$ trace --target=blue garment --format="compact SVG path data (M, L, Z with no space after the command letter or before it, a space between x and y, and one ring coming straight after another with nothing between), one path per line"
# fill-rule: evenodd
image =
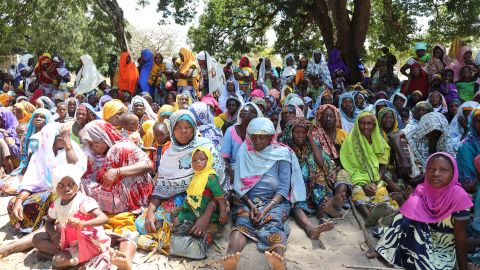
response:
M235 125L227 129L224 135L223 140L221 151L221 154L223 158L228 158L230 162L231 165L234 165L236 163L238 150L243 142L240 137L237 133L235 129Z
M151 96L154 96L154 90L155 90L154 86L149 85L148 81L149 75L150 77L151 70L154 64L154 57L152 53L151 53L149 49L143 49L141 53L141 55L144 61L140 74L139 78L138 83L141 89L141 92L149 92Z
M275 163L260 179L247 193L250 198L263 197L267 199L271 199L277 194L282 195L286 199L288 199L290 190L291 166L289 161L281 160Z

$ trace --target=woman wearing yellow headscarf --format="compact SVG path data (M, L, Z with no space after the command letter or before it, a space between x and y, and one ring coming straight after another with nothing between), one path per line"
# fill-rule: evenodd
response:
M118 128L120 125L120 115L127 112L128 110L126 106L125 106L123 102L117 99L113 99L104 104L102 116L102 120L104 120L108 122L114 126Z
M197 62L196 57L191 51L187 49L182 47L179 52L179 56L182 62L175 76L177 80L177 84L178 92L179 93L186 91L190 92L192 97L196 97L199 86L201 71L200 67Z
M189 106L193 103L193 99L189 92L184 92L180 94L179 93L176 97L176 100L174 108L174 111L177 111L181 109L188 109Z
M168 104L166 104L161 107L160 108L158 112L157 120L158 122L162 122L166 119L169 119L170 115L175 111L175 107L172 106Z
M17 103L13 106L14 110L15 111L13 111L19 123L19 124L23 123L27 124L31 117L31 114L35 111L36 107L30 103L26 101L22 101L18 103Z
M361 214L366 218L366 225L371 226L376 224L380 218L389 214L390 210L398 208L398 204L389 195L389 191L398 191L396 190L387 190L391 183L387 183L384 176L385 166L389 163L390 153L390 147L381 135L378 123L374 115L370 112L365 111L360 113L356 119L354 127L343 143L340 152L340 160L343 167L347 172L351 178L353 186L352 199ZM371 212L368 208L372 208Z
M151 70L148 80L149 85L155 86L159 86L161 82L165 82L165 77L162 73L166 71L166 64L164 63L164 59L161 53L157 53L154 57L154 64Z
M153 125L155 124L155 120L147 120L141 125L142 129L141 132L143 144L144 147L152 147L154 143Z

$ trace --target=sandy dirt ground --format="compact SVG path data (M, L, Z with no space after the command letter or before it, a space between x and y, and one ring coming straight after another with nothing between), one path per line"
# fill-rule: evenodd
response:
M292 219L288 220L291 230L286 257L287 269L294 270L320 269L324 270L345 269L344 265L357 265L374 267L385 267L380 261L367 259L365 255L367 248L364 235L351 211L349 211L344 219L332 219L336 226L332 231L322 233L319 240L309 240L303 231L295 223ZM219 237L216 241L221 248L220 250L210 247L207 260L195 261L169 257L155 254L146 261L146 252L138 251L134 261L134 269L182 270L187 269L222 269L221 258L225 254L230 230L230 226L226 226L223 231L219 232ZM33 249L25 252L13 254L0 260L0 269L18 270L25 269L51 269L50 262L38 261L36 257L36 251ZM242 253L239 266L240 270L257 270L270 269L263 254L257 251L255 243L250 240ZM0 246L19 237L8 222L8 215L6 211L6 206L9 198L0 196ZM313 222L317 221L312 217Z

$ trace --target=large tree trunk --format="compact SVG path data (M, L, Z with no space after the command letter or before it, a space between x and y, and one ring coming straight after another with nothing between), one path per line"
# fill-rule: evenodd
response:
M355 0L352 18L350 18L346 0L315 0L310 14L320 29L326 47L328 52L335 47L340 50L344 59L350 70L350 74L352 82L358 82L362 78L357 66L359 57L364 53L364 44L368 29L371 4L371 0ZM332 19L335 26L335 34L333 30Z
M118 4L116 0L94 0L106 14L110 17L112 25L114 31L113 33L116 39L117 39L118 45L122 52L129 51L128 43L126 37L124 27L125 26L124 21L123 11Z

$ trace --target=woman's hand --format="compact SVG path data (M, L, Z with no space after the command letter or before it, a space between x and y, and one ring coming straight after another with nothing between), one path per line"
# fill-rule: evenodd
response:
M155 214L148 210L147 210L145 218L145 227L148 233L155 233L156 231L155 223L157 220Z
M362 187L364 192L366 196L371 197L375 195L376 191L376 184L374 183L370 183L372 184L367 184Z
M252 223L256 224L256 220L259 215L260 215L259 211L256 206L253 205L251 206L250 207L249 217L252 222Z
M190 230L189 233L191 235L198 237L204 236L207 232L207 230L209 223L209 216L204 214L205 215L201 215L195 222L195 223Z
M23 205L20 203L16 202L12 211L13 216L18 220L21 221L23 221L24 216L23 213Z
M63 125L60 130L60 135L62 139L65 143L66 144L70 144L70 133L71 133L70 129L68 125Z
M103 182L103 186L108 187L112 187L119 175L118 171L120 170L117 168L109 168L103 176L102 180Z
M261 211L257 211L257 215L255 215L253 220L251 221L256 225L258 225L261 220L265 217L268 212L267 208L263 208L265 209Z
M71 218L68 220L68 224L69 224L76 227L80 228L80 229L84 227L84 222L81 220L77 218Z

